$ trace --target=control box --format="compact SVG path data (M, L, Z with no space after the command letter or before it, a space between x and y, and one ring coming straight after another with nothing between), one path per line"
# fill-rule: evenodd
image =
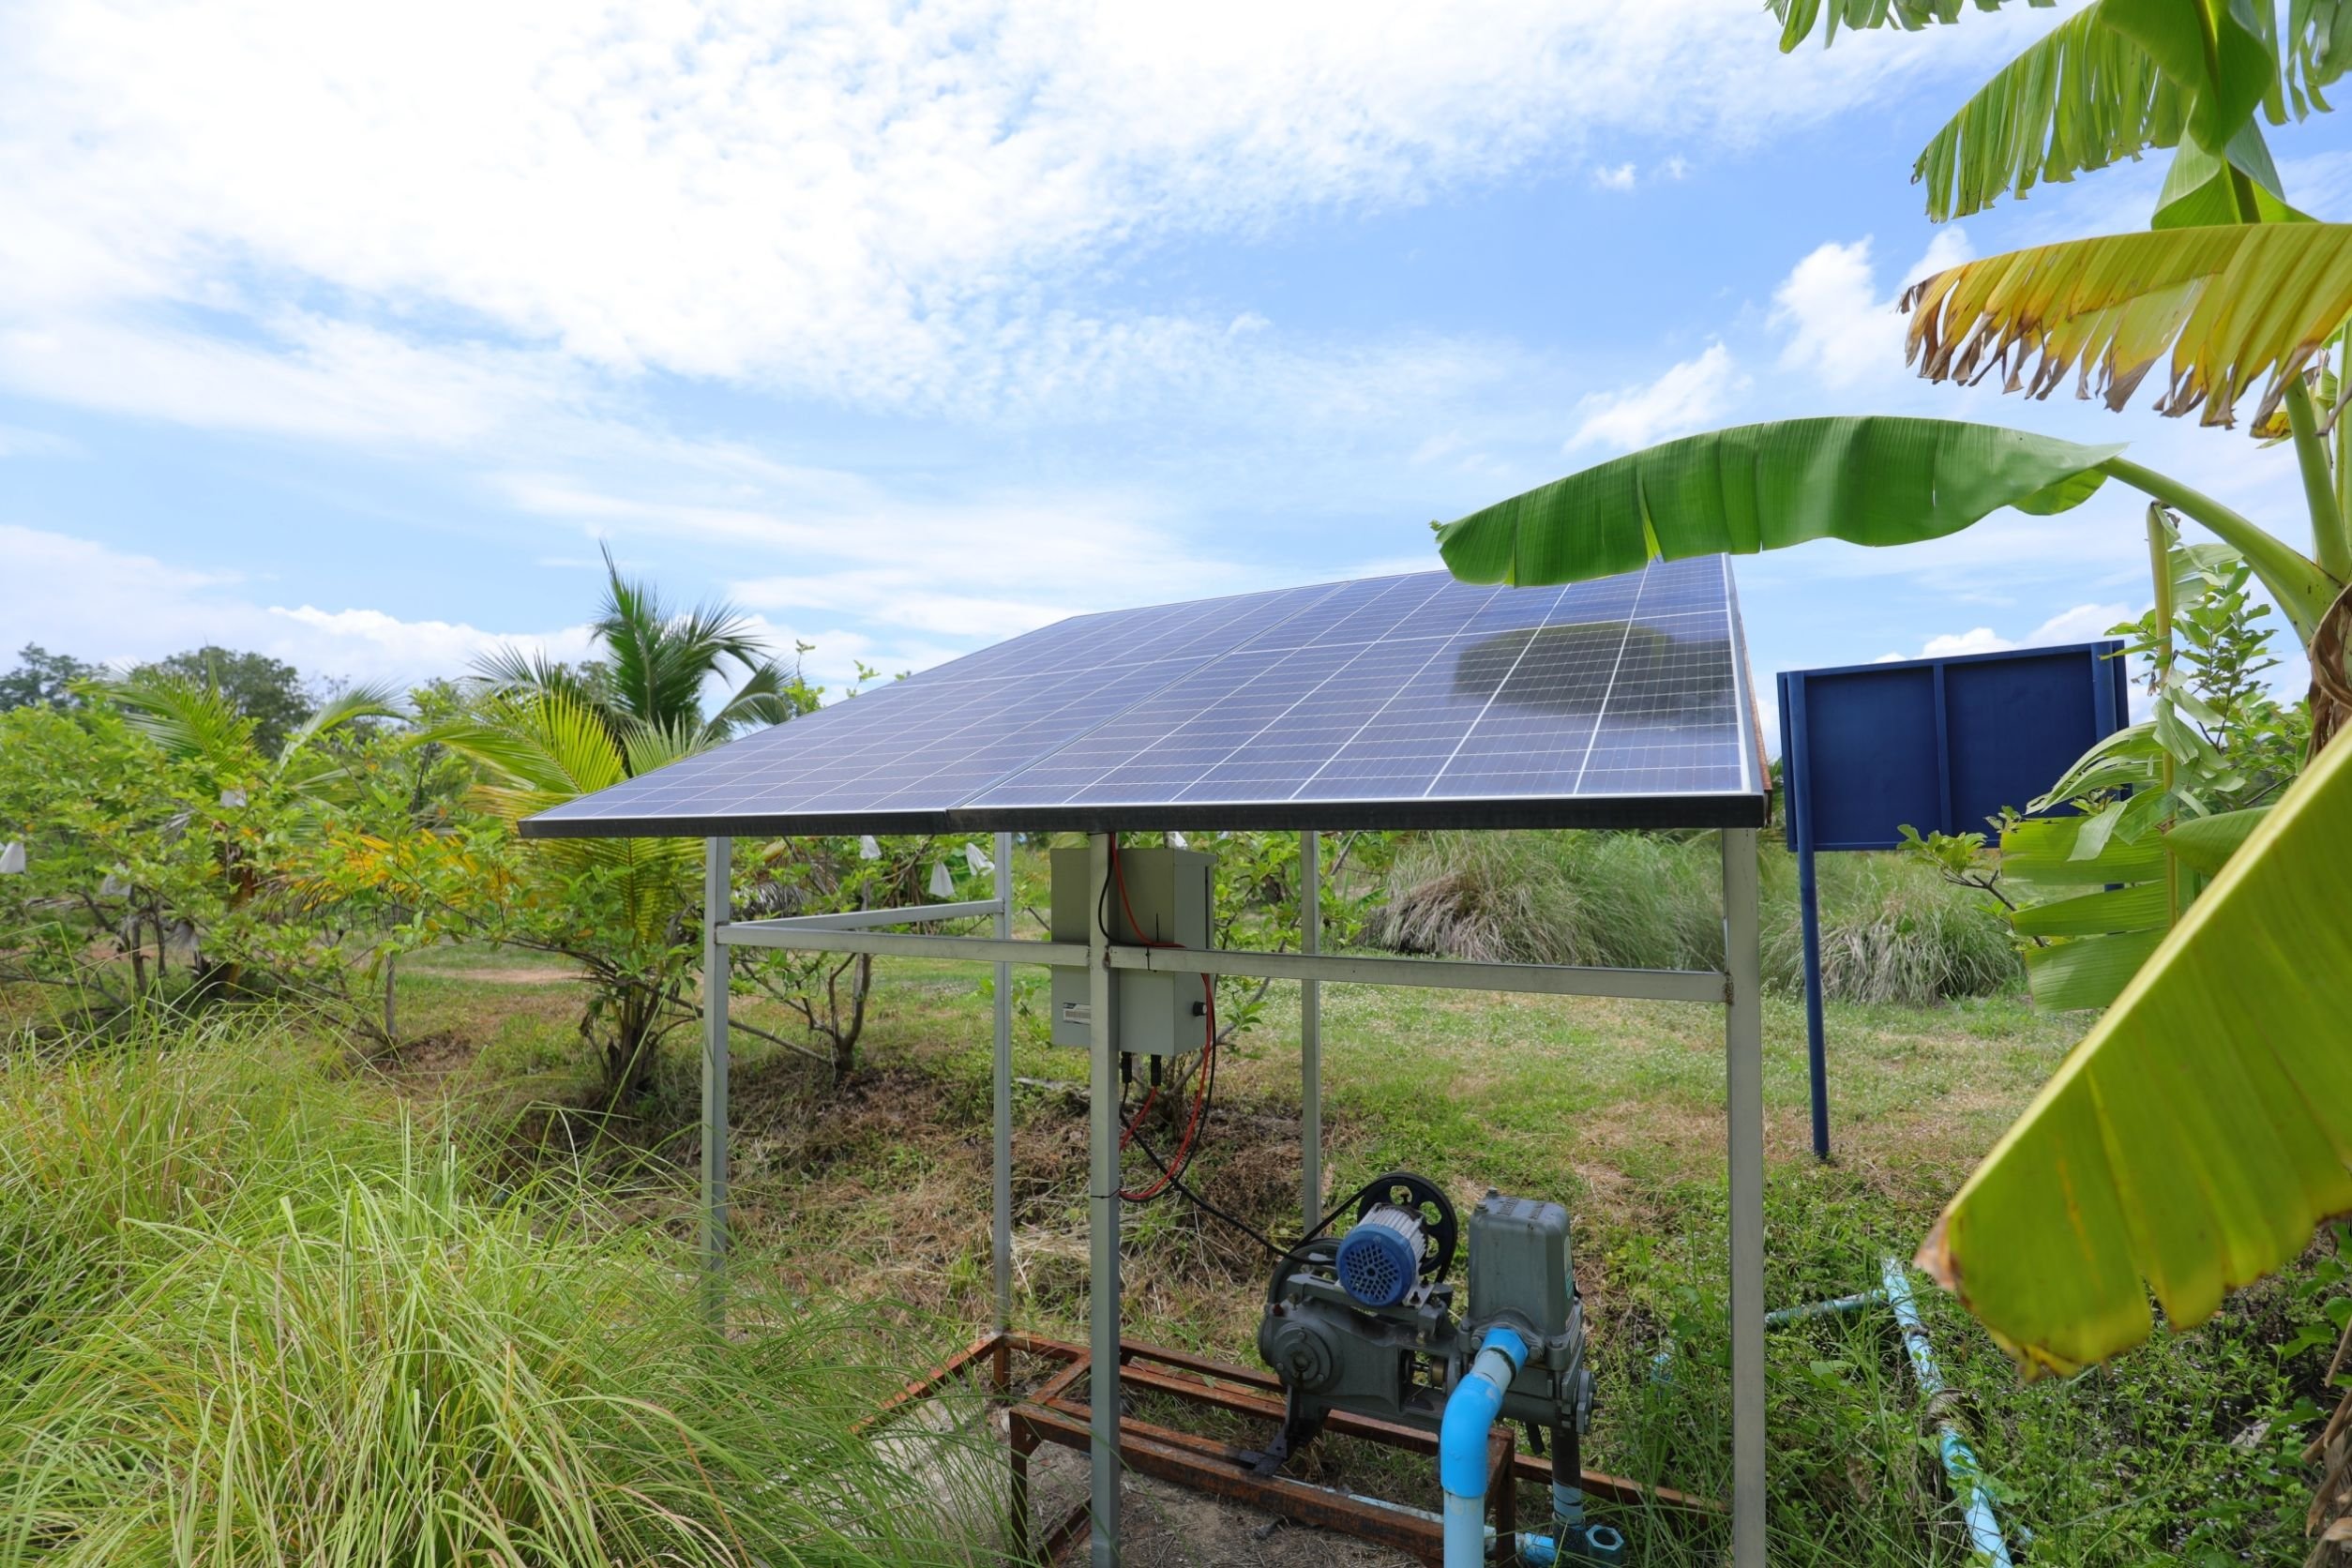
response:
M1099 906L1113 942L1123 943L1168 943L1205 950L1212 943L1214 857L1194 850L1123 848L1117 857L1118 874ZM1206 995L1199 973L1113 971L1117 1013L1112 1044L1119 1052L1158 1056L1184 1054L1199 1048L1207 1035ZM1053 850L1050 856L1050 927L1054 942L1085 944L1097 915L1097 902L1089 884L1089 850L1081 847ZM1090 975L1083 968L1051 970L1051 1037L1053 1044L1086 1048L1092 1043Z

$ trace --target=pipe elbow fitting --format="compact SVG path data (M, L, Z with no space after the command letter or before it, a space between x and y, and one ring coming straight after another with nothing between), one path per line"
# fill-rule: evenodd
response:
M1528 1348L1518 1334L1506 1326L1498 1325L1487 1332L1472 1367L1449 1395L1441 1417L1440 1438L1440 1478L1444 1492L1468 1499L1484 1498L1487 1483L1486 1439L1508 1388L1527 1363Z

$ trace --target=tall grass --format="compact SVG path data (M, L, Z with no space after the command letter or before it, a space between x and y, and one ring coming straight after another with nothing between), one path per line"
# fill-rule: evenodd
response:
M1373 942L1395 949L1484 960L1608 966L1715 968L1723 962L1719 851L1714 837L1624 833L1492 833L1434 834L1401 851L1389 881L1389 898L1368 927ZM1846 1001L1922 1004L1951 997L1990 994L2016 982L2022 972L2009 930L1980 896L1945 884L1931 868L1893 854L1836 854L1819 858L1824 992ZM1793 990L1802 981L1794 860L1775 843L1762 847L1764 968L1767 984Z
M55 1062L17 1055L0 1075L0 1564L512 1565L948 1563L980 1560L981 1543L957 1521L991 1516L980 1499L954 1497L982 1468L926 1451L923 1477L906 1475L851 1425L893 1375L841 1363L852 1327L824 1313L774 1312L724 1337L703 1324L683 1247L657 1226L617 1220L609 1205L556 1176L502 1191L460 1142L408 1122L368 1088L289 1059L286 1044L218 1032Z

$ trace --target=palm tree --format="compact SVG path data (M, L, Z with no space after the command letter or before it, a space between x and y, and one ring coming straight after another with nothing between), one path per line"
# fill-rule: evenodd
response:
M579 1030L600 1058L604 1093L612 1101L634 1097L646 1090L658 1044L672 1029L699 1016L689 992L698 948L687 928L700 911L700 845L683 838L563 838L532 843L523 852L535 881L505 940L568 956L583 966L591 989ZM665 727L611 714L558 685L541 685L489 695L465 717L434 727L429 736L483 767L494 780L475 789L476 802L508 823L677 760L711 744L703 727L682 723Z
M491 775L475 798L508 823L710 747L750 727L783 722L817 707L818 692L774 658L744 612L723 600L672 612L651 583L623 577L607 548L605 597L590 628L599 657L575 669L509 645L477 659L474 711L430 734ZM599 1054L606 1095L625 1100L647 1090L660 1040L698 1014L689 988L698 949L687 928L700 913L700 849L687 839L553 839L528 846L525 860L538 874L537 902L563 918L523 924L513 940L566 955L584 966L592 988L580 1030ZM731 670L741 677L715 712L703 714L703 691Z
M731 736L743 729L783 722L815 709L818 695L799 674L776 661L744 612L723 600L672 613L651 583L623 578L608 547L602 550L608 575L605 596L589 632L602 656L576 669L510 645L484 654L474 666L482 687L490 694L546 693L564 695L596 716L609 730L626 767L634 736L649 729L671 738L676 756ZM716 712L704 716L701 694L731 665L743 676Z

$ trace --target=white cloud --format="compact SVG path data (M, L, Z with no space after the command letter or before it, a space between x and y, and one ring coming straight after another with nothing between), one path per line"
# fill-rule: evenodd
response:
M1585 398L1577 406L1582 421L1565 445L1570 452L1593 444L1632 450L1713 423L1748 384L1748 378L1738 370L1728 348L1717 341L1694 359L1676 364L1652 382Z
M499 632L438 621L405 622L369 608L324 611L313 606L281 607L258 601L236 575L185 567L64 535L0 523L0 623L9 626L10 647L31 641L98 662L121 665L156 658L209 642L248 649L287 660L311 675L409 684L438 675L460 675L475 655L509 641L565 658L579 658L588 647L584 626L535 632ZM107 628L102 645L89 640L98 627Z
M0 312L60 339L14 345L14 384L87 402L141 373L135 355L113 373L68 351L109 326L139 334L200 332L310 366L339 351L275 323L269 301L297 297L382 335L530 348L615 375L655 369L881 406L988 407L1009 389L1086 402L1109 361L1181 377L1215 353L1226 324L1110 311L1088 304L1083 283L1107 254L1169 236L1255 233L1305 207L1395 205L1576 153L1600 131L1738 144L1866 102L1926 71L1959 74L2013 46L2026 25L1993 18L1960 38L1773 57L1750 16L1710 0L1676 0L1618 12L1497 0L1474 18L1405 4L1159 8L1003 3L876 8L857 4L473 7L445 0L378 9L282 1L26 0L0 26ZM443 376L445 367L376 365L382 375ZM153 400L169 417L203 411L183 396Z
M1877 294L1870 236L1850 244L1825 243L1801 260L1775 291L1772 323L1788 331L1780 362L1784 368L1808 370L1831 388L1845 388L1865 381L1892 381L1904 375L1904 319L1896 309L1896 296ZM1905 274L1905 283L1968 259L1972 253L1965 234L1955 227L1937 231L1923 256Z
M79 449L70 442L53 433L0 423L0 459L31 456L63 456L74 453Z
M1932 658L2065 644L2104 639L2111 626L2132 618L2135 612L2121 603L2089 603L2077 605L2050 618L2038 626L2017 638L2005 637L1983 626L1961 633L1937 635L1927 640L1918 656Z
M1598 188L1618 191L1632 191L1638 182L1635 164L1629 161L1613 167L1596 166L1591 173L1591 183Z

